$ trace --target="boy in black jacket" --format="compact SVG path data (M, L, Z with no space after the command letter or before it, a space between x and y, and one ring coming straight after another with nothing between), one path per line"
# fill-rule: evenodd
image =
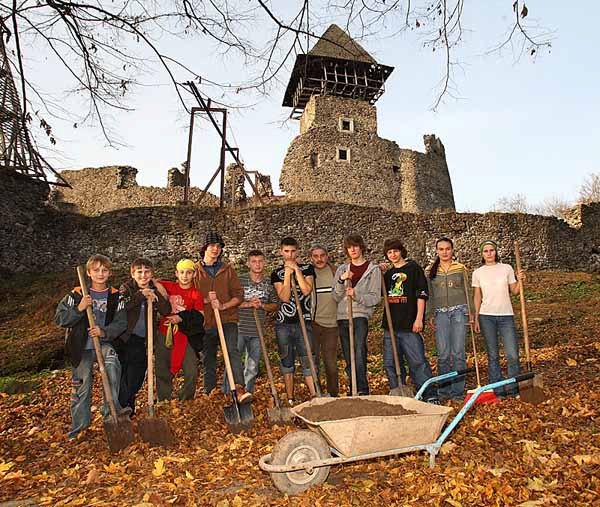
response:
M122 415L129 414L131 409L122 409L119 403L119 388L121 367L112 342L126 329L126 316L123 302L118 291L108 284L112 264L108 257L97 254L90 257L86 265L86 271L91 283L88 296L83 297L81 287L77 287L62 299L56 310L55 321L59 326L68 328L65 345L66 354L72 365L72 377L71 410L72 424L68 437L73 438L82 430L90 426L91 415L91 398L93 382L93 365L96 360L92 337L98 337L112 394L118 413ZM86 313L88 307L92 309L97 324L90 328ZM106 403L103 410L103 416L108 417L109 412Z
M138 258L133 261L130 269L131 279L120 287L127 314L127 330L120 336L116 345L122 370L121 376L119 400L122 406L130 406L133 415L135 411L135 398L144 381L147 365L147 338L148 298L154 302L153 308L154 312L153 319L154 333L156 337L159 319L157 314L164 316L170 314L170 305L168 300L165 296L166 291L158 282L153 281L154 267L151 261L143 258Z

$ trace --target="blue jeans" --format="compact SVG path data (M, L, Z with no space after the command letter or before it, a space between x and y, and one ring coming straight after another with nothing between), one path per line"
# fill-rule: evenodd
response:
M356 372L357 392L360 395L369 395L369 389L367 375L367 350L368 320L365 316L353 318L354 330L354 348ZM342 349L346 364L345 371L348 377L350 393L352 392L351 375L350 339L349 328L349 320L338 320L338 326Z
M249 336L238 334L237 348L240 354L243 355L245 350L246 353L244 369L244 380L246 390L252 393L254 392L255 382L259 372L259 364L261 353L260 341L258 336ZM226 374L223 384L223 392L229 392L229 386Z
M519 360L518 345L518 341L514 318L512 315L504 316L479 315L479 320L481 331L484 337L488 356L488 368L489 382L491 383L499 381L503 379L499 357L499 345L498 334L500 335L504 348L504 352L506 357L508 374L509 378L519 375L521 372ZM514 383L494 390L497 396L516 396L518 393L518 384Z
M409 331L395 330L394 333L398 349L407 359L411 375L418 390L424 382L433 376L431 368L426 358L423 340L419 334ZM384 336L384 366L391 388L398 387L396 371L394 363L390 335L389 331L385 329ZM423 393L423 399L428 400L437 399L437 389L432 385Z
M81 360L77 367L72 369L72 383L71 404L70 408L72 421L72 426L67 438L74 438L82 430L90 426L91 414L91 401L93 382L93 365L96 360L95 349L83 350ZM118 413L122 410L119 402L119 389L121 373L121 366L116 351L110 343L101 343L101 350L112 395ZM109 410L105 398L102 413L105 418L109 415Z
M436 342L438 357L438 374L444 374L452 371L466 369L465 348L465 339L468 322L468 313L466 305L443 312L436 312L435 316L436 332ZM441 399L462 399L464 395L465 379L464 375L440 385L438 392Z
M296 355L299 359L302 367L303 376L307 377L311 376L311 372L308 357L308 353L305 346L300 325L299 323L277 323L275 327L275 331L280 359L280 369L283 374L287 374L294 373ZM312 327L310 321L305 321L311 352L314 347L312 333ZM316 365L316 361L313 354L313 360Z

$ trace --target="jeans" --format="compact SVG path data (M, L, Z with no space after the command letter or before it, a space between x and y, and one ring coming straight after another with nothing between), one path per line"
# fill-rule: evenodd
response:
M216 361L217 351L220 341L216 328L207 329L204 338L204 390L205 394L209 394L216 386ZM244 379L241 361L241 356L237 346L238 329L236 321L235 322L223 323L223 330L230 361L235 384L238 385L244 385Z
M172 349L165 347L165 336L159 332L155 341L155 355L156 383L157 395L158 401L171 400L174 374L173 376L170 371ZM198 361L194 350L188 342L185 352L182 364L182 368L184 377L184 382L179 393L179 400L193 400L195 395L198 373Z
M411 331L395 330L394 332L398 348L404 355L407 359L409 366L410 372L416 387L420 389L424 382L433 376L431 368L425 354L424 344L421 335ZM396 372L394 364L390 336L389 331L385 329L384 336L384 367L391 386L397 385ZM434 385L430 385L423 394L423 400L437 400L438 397L437 390Z
M287 374L294 373L296 355L300 361L303 375L307 377L311 376L310 364L308 358L308 353L306 349L300 325L300 323L277 323L275 327L275 331L280 359L280 369L283 374ZM312 327L310 322L305 321L309 344L313 353L313 360L316 363L314 356L314 350L312 332Z
M238 334L237 347L240 354L246 353L243 375L244 375L244 383L246 390L252 393L254 392L255 382L259 372L259 365L261 353L261 348L259 338L258 336L249 336ZM229 392L229 384L226 374L225 376L223 386L223 392Z
M357 391L359 395L369 395L369 389L367 375L367 349L368 319L365 317L353 317L354 331L354 348L356 373ZM349 379L350 394L352 391L351 361L350 352L350 345L349 320L338 320L338 326L343 354L345 359L346 365L345 371Z
M479 315L479 320L481 331L484 337L488 358L488 368L489 382L491 383L499 381L503 379L499 358L499 347L498 334L500 335L504 348L504 352L506 357L508 374L509 378L519 375L521 372L519 360L518 345L518 341L514 318L512 315L504 316ZM519 393L517 382L494 390L497 396L515 396Z
M135 411L135 399L136 395L142 386L145 378L147 366L147 345L146 338L132 334L127 341L118 350L118 354L121 365L121 375L119 395L119 401L122 407L129 406L132 410L132 415Z
M314 321L312 324L313 329L314 349L314 354L317 359L316 363L317 371L320 371L320 359L322 358L325 369L327 385L327 392L334 397L338 396L339 392L339 384L337 364L338 337L339 332L337 327L330 328L321 326Z
M72 369L72 383L71 404L70 408L72 421L72 426L67 438L74 438L82 430L89 427L91 418L91 401L93 382L93 365L96 360L95 350L89 349L83 351L80 363L77 367ZM119 402L119 389L121 374L121 366L116 351L110 343L101 343L101 350L112 395L117 412L122 411ZM102 413L106 418L110 413L105 398Z
M384 358L384 367L389 381L390 389L394 389L398 387L398 377L393 356L393 350L390 335L384 333L384 342L383 346ZM400 368L400 380L402 385L406 385L406 381L407 375L405 363L406 361L405 356L400 345L400 341L398 337L396 337L396 347L398 355L398 360ZM386 364L385 360L387 356L389 364ZM410 376L413 376L412 371Z
M462 306L445 312L436 312L435 316L436 330L436 341L438 356L438 374L443 374L457 370L465 369L466 365L465 352L465 339L468 322L468 314L466 306ZM439 385L439 396L443 399L462 399L464 395L465 379L464 375L445 383Z

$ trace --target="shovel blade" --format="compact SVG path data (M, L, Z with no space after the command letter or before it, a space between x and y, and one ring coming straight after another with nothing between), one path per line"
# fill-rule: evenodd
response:
M519 388L519 392L521 400L525 402L530 404L537 405L542 403L548 399L546 394L543 389L536 385L533 381L529 380L520 383Z
M415 394L414 389L408 385L400 384L398 387L391 389L389 395L394 396L407 397L414 398Z
M224 407L224 412L225 420L232 433L238 433L241 431L249 429L252 425L254 418L251 403L241 404L233 403L232 405Z
M110 451L116 453L129 446L134 441L135 437L133 430L132 424L128 417L121 417L115 422L112 418L104 421L104 429Z
M274 407L267 409L267 413L269 421L273 424L292 424L293 418L292 414L290 409L286 407Z
M139 421L138 428L142 440L148 443L153 447L155 446L168 447L174 445L175 439L166 419L155 417L148 417Z

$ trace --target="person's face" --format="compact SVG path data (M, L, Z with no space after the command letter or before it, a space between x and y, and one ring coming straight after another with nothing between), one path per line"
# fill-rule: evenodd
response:
M495 263L496 261L496 249L491 245L487 245L482 249L482 254L483 258L486 263Z
M321 249L314 249L311 254L311 260L314 266L320 269L324 268L328 264L329 260L328 254L325 250Z
M131 275L132 277L140 288L147 288L153 276L153 270L145 266L139 266L131 269Z
M207 246L206 251L209 257L214 259L219 257L221 255L222 251L222 247L220 243L212 243Z
M297 247L292 245L282 245L280 251L284 261L293 261L296 259L297 255Z
M247 266L251 272L255 274L259 274L263 272L266 264L264 256L251 256L247 262Z
M175 275L181 288L189 288L192 286L193 280L196 275L196 271L192 269L181 269L175 271Z
M439 256L440 260L446 262L451 260L453 255L454 250L452 246L448 241L442 241L437 244L436 251L437 255Z
M391 249L386 252L386 255L390 262L395 263L401 262L402 258L401 251L398 249Z
M361 247L357 245L350 245L347 249L348 255L352 260L359 259L363 254Z
M110 269L109 269L99 262L96 262L87 272L93 284L101 285L106 284L110 275Z

